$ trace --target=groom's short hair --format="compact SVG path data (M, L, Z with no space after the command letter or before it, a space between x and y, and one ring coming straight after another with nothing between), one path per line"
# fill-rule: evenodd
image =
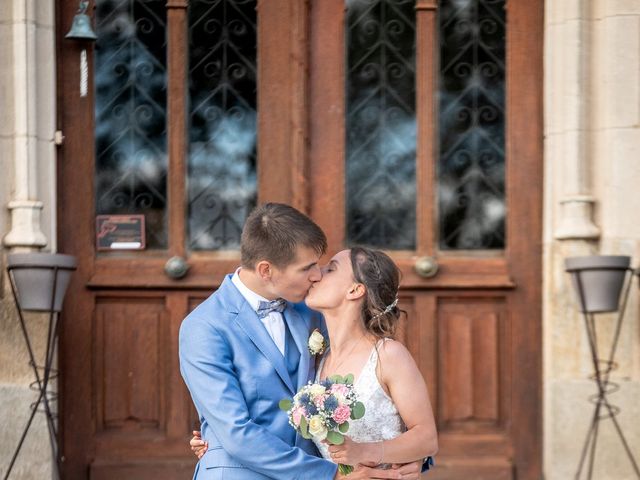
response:
M323 230L307 216L289 205L277 203L267 203L255 208L248 217L243 228L241 239L241 263L244 268L254 268L257 263L262 260L268 261L280 268L285 267L294 261L299 246L307 247L314 250L320 255L324 254L327 248L327 240Z

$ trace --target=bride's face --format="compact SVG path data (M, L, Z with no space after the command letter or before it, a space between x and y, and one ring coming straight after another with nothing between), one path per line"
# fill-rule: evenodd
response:
M343 250L332 257L330 261L322 270L323 274L321 280L313 284L304 302L311 308L317 310L323 310L335 308L339 306L348 299L350 291L356 283L354 279L349 250Z

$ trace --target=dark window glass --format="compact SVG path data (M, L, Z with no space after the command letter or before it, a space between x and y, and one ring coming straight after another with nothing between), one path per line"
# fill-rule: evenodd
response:
M256 2L244 0L195 0L190 2L189 13L189 146L187 190L188 194L188 247L194 250L213 249L238 249L243 222L256 201L256 56L257 52L256 17Z
M98 37L95 48L95 82L96 208L97 214L145 214L147 248L165 248L167 243L166 194L167 160L166 145L166 0L97 0L96 5L96 32Z
M505 245L505 53L505 0L443 0L440 5L439 27L440 33L439 125L438 195L439 199L439 246L445 250L503 249Z
M415 0L348 0L346 34L347 47L346 92L346 186L347 240L348 244L363 244L386 249L414 249L416 241L416 177L415 54Z

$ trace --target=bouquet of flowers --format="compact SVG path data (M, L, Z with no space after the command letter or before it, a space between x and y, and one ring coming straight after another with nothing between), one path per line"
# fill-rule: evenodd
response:
M349 420L355 420L363 417L365 412L364 404L358 400L353 384L354 376L350 374L344 377L337 375L330 377L319 383L309 383L301 388L292 400L288 399L280 401L279 405L280 409L286 411L289 418L289 423L305 438L320 441L326 440L330 444L339 445L344 442L344 435L349 429ZM339 469L344 476L354 471L352 466L340 464Z

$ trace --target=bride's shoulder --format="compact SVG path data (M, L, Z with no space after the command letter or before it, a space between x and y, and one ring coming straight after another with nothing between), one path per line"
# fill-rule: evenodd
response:
M386 338L379 344L378 353L381 363L390 362L396 364L399 362L413 361L412 357L408 349L399 341L390 338Z

